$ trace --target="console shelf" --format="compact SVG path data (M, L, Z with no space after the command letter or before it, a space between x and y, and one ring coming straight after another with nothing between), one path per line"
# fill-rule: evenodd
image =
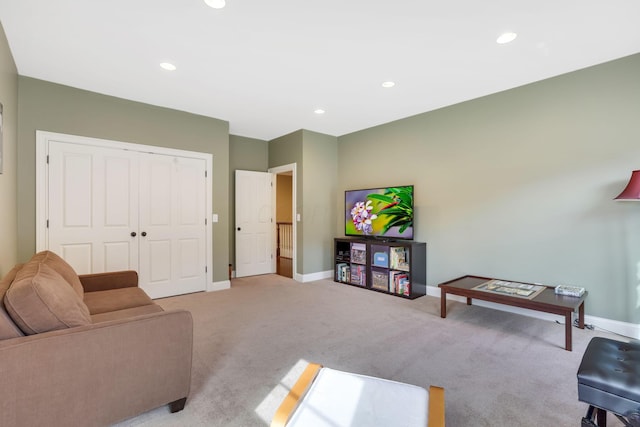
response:
M385 241L372 239L350 238L334 238L334 281L409 299L414 299L426 294L426 243L410 241Z

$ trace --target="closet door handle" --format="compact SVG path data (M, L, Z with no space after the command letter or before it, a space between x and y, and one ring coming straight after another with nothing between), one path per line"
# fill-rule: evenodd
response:
M141 234L144 238L147 234L144 230Z
M132 232L129 234L133 237L136 237L137 233L136 232Z

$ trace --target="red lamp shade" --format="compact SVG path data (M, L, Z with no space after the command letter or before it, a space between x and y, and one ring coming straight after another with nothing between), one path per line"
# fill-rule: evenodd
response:
M640 200L640 170L636 170L632 172L629 182L623 191L614 199L617 200Z

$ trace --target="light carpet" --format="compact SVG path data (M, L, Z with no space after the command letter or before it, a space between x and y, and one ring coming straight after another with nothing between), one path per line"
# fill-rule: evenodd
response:
M307 361L316 362L335 369L384 378L420 386L439 385L446 389L446 422L449 427L510 426L578 426L587 406L578 401L576 374L584 349L593 336L603 336L626 340L604 332L573 328L573 352L564 351L564 325L521 315L449 301L447 319L440 318L440 299L426 296L412 301L325 280L301 283L276 275L234 279L229 290L193 294L157 300L165 310L181 308L191 311L194 319L194 350L191 392L184 410L172 415L165 406L122 422L118 426L268 426L273 414ZM609 425L617 426L614 418Z

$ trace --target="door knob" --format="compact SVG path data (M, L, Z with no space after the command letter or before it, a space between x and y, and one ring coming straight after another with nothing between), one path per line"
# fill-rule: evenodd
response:
M132 232L129 234L133 237L134 237L138 234L136 232Z
M241 231L241 228L239 227L237 227L237 231Z
M144 230L141 234L144 238L147 234Z

